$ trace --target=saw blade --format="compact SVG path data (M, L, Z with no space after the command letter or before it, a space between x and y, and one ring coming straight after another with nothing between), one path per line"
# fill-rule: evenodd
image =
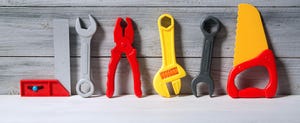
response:
M236 41L235 45L234 54L233 66L239 65L239 64L254 58L260 54L260 53L269 48L268 47L267 41L265 35L265 34L259 12L255 7L250 4L239 4L238 9L237 25L236 34Z

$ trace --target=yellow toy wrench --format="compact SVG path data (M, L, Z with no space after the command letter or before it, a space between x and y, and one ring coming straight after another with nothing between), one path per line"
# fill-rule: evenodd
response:
M167 83L171 82L173 86L173 89L176 95L180 93L181 85L181 78L185 77L186 73L182 67L178 64L177 64L176 60L174 44L174 20L172 16L168 14L164 14L159 17L158 22L158 26L160 35L160 39L162 52L162 65L160 69L156 74L153 81L153 85L156 92L160 95L164 97L170 97L170 94L168 90Z

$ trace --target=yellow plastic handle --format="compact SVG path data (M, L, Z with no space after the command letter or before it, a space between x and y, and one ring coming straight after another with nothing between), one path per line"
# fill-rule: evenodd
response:
M163 64L161 65L166 66L177 63L176 62L175 54L174 43L174 20L172 16L168 14L164 14L160 16L158 20L158 24L159 30L161 47L162 51Z

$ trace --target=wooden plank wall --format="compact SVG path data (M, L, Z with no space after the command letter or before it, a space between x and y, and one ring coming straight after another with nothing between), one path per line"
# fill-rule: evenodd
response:
M299 38L300 30L300 2L297 0L279 0L267 1L253 0L249 1L245 0L238 1L232 0L223 1L211 0L159 0L155 1L137 0L36 0L1 0L0 6L0 94L19 94L19 80L25 78L54 78L54 72L53 30L52 19L59 18L69 19L70 26L71 52L72 88L72 93L75 94L74 88L79 77L80 42L74 28L75 18L79 17L83 18L84 22L88 22L88 14L92 14L98 20L98 28L96 33L92 40L92 77L96 86L96 93L101 95L105 93L106 85L106 75L110 54L110 49L114 47L113 38L113 31L116 17L120 16L123 17L129 16L133 19L135 26L135 40L133 45L138 49L138 60L140 64L142 83L144 93L149 94L155 93L152 86L152 80L155 74L161 66L161 53L159 39L159 35L156 22L158 17L164 13L169 13L173 15L175 19L175 40L177 60L184 67L187 72L187 76L182 80L182 93L191 94L190 81L199 73L203 42L203 37L200 27L201 21L208 15L212 15L220 19L223 25L222 29L215 41L212 68L212 75L215 82L217 95L226 93L226 86L228 73L232 66L232 59L234 47L236 22L237 5L244 2L251 3L259 8L262 16L267 34L269 45L274 51L276 56L279 80L279 89L278 94L300 94L300 42ZM121 94L128 93L133 94L133 89L132 74L126 58L123 58L119 64L116 79L116 93ZM268 79L268 75L265 69L261 68L254 68L241 74L239 80L250 81L247 83L238 83L241 88L249 86L263 87ZM200 87L202 93L207 93L205 85Z

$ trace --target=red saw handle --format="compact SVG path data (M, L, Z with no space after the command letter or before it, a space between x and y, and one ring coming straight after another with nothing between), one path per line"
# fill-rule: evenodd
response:
M250 60L240 64L234 67L229 74L227 85L227 93L233 98L240 98L238 97L245 98L255 98L262 97L271 98L275 96L277 88L277 74L275 60L273 53L271 50L267 49L268 50L265 50L260 54L256 57ZM236 86L234 81L236 76L243 71L247 69L256 66L261 66L266 67L269 73L269 77L270 77L268 85L263 89L256 88L250 87L245 89L239 90Z

